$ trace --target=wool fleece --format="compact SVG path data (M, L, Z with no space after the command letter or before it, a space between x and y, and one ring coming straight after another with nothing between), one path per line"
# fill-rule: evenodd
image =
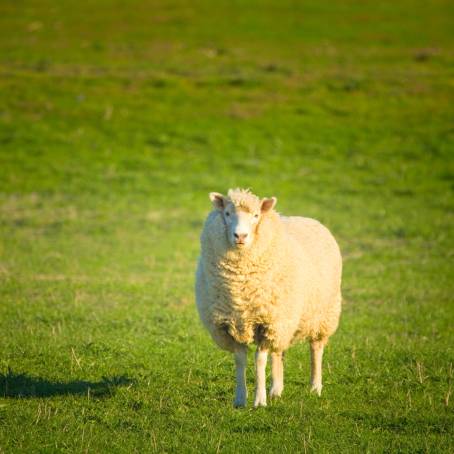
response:
M238 344L244 345L255 344L272 352L282 352L296 342L306 339L313 341L326 339L336 331L341 311L341 284L342 262L340 251L336 241L328 229L316 220L303 217L283 217L273 209L263 212L255 229L253 243L247 248L234 248L228 240L228 233L222 210L215 209L207 216L201 236L201 250L196 277L196 297L198 312L203 323L219 347L234 352ZM260 209L261 199L247 190L237 189L228 191L226 202L234 207L254 212Z

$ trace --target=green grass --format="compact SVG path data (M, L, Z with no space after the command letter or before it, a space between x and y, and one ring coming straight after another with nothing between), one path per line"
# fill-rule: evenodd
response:
M0 452L444 452L453 452L454 287L453 272L454 247L453 8L448 1L315 1L100 1L3 0L0 5ZM277 195L280 212L314 217L325 223L337 237L344 255L344 307L340 329L331 340L325 358L323 397L308 394L308 346L293 346L286 358L286 386L283 398L264 409L233 410L234 373L232 357L216 348L200 325L194 305L193 286L199 232L209 208L208 191L223 191L232 186L250 187L261 196ZM253 393L253 368L250 354L249 385Z

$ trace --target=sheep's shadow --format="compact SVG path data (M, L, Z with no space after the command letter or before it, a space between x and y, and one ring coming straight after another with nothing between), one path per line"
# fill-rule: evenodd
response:
M134 381L125 376L102 377L102 380L95 382L80 380L65 382L50 381L42 378L29 376L25 374L16 374L9 370L7 374L0 374L0 397L9 398L24 398L47 397L62 395L89 395L93 397L107 397L113 394L116 387L132 384Z

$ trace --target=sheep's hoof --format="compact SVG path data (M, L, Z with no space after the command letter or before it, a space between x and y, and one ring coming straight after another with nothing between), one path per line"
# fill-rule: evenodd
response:
M282 388L276 388L272 387L270 390L269 395L271 399L273 399L280 398L283 390Z
M255 408L264 407L268 406L267 405L267 403L265 402L255 402L254 405Z
M242 402L239 402L235 401L234 404L234 408L241 409L239 408L244 408L246 407L246 403Z
M322 384L313 384L311 387L311 392L317 394L319 396L321 396L322 388Z
M234 404L233 404L235 408L242 408L246 407L247 402L245 398L237 398L234 400Z
M261 407L265 407L267 406L266 399L266 395L264 396L257 396L255 397L254 406L256 408Z

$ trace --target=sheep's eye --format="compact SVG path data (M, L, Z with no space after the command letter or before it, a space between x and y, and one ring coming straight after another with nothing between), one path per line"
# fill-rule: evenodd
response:
M230 216L230 213L229 212L225 212L226 217L227 216Z
M259 216L260 215L256 214L255 213L254 218L258 218Z

